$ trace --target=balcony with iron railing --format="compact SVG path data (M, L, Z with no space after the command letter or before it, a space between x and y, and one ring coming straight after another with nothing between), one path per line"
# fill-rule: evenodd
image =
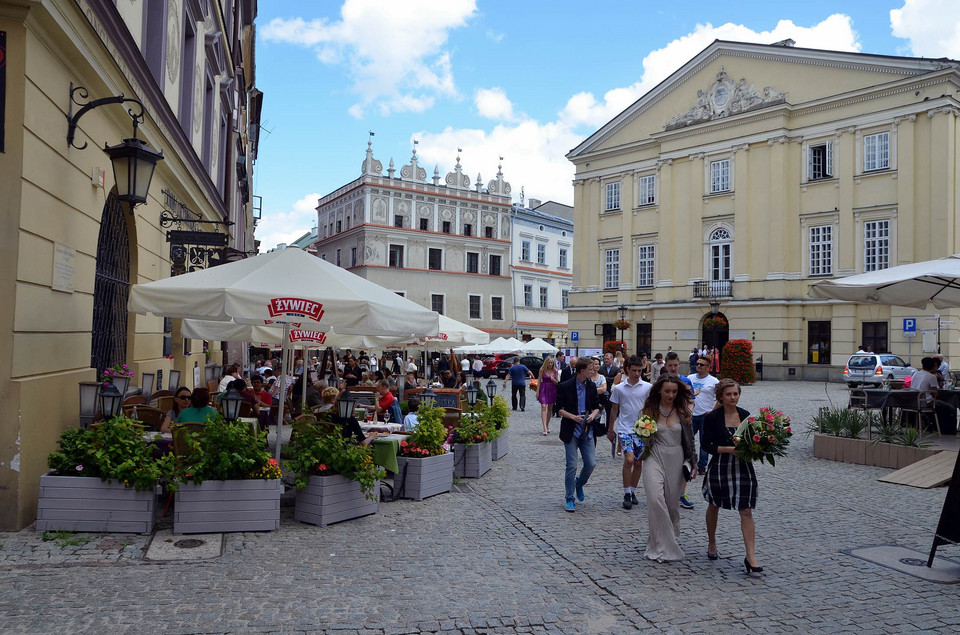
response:
M694 282L693 298L707 298L732 297L732 287L731 280L706 280L704 281L698 281Z

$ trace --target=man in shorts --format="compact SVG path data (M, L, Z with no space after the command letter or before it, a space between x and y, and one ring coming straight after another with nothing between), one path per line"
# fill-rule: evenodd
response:
M641 476L642 466L641 458L644 448L644 443L634 431L634 427L652 386L640 379L642 364L640 358L634 355L627 359L626 365L627 380L615 386L611 396L611 411L607 436L612 443L618 435L623 453L622 479L624 492L622 507L628 511L639 502L635 495Z

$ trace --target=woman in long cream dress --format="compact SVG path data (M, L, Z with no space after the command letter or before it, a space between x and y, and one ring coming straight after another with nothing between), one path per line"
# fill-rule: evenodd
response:
M680 526L679 500L684 490L683 464L692 465L691 477L696 475L696 464L690 418L690 391L684 382L674 375L662 375L652 388L641 413L657 420L658 431L648 442L651 450L644 460L642 479L646 498L649 533L644 557L658 562L680 560L685 556L679 544Z

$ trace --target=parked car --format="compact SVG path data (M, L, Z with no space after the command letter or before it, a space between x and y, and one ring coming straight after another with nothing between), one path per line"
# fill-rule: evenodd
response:
M482 372L482 378L488 378L494 375L497 375L498 365L501 361L507 358L516 357L516 355L512 353L502 353L487 357L483 359L484 364Z
M524 365L536 376L538 375L544 359L538 356L519 356L514 354L508 355L498 363L496 372L499 379L505 378L513 360L517 360Z
M881 385L884 380L902 380L913 375L914 369L898 356L887 353L859 353L851 356L844 367L843 376L846 383L850 386L857 386L863 384Z

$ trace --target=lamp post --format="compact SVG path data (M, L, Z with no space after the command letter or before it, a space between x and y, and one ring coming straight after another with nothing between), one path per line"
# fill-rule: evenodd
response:
M465 391L468 404L471 410L471 414L473 413L474 409L478 396L479 390L471 383Z
M79 382L80 402L80 419L81 425L85 428L95 421L97 409L98 393L102 385L100 382Z
M626 354L624 336L623 337L624 329L625 319L627 308L625 305L621 304L618 308L620 318L619 322L620 330L620 341L621 353Z
M130 103L126 113L132 118L133 136L123 140L115 146L104 145L104 151L110 158L114 174L118 200L127 205L127 210L132 214L135 206L146 202L149 188L156 165L163 157L162 153L151 149L144 141L137 138L138 125L144 121L145 108L139 100L132 98L127 98L122 94L85 102L78 101L88 98L88 91L83 87L70 83L70 107L66 116L68 120L67 146L82 150L88 146L86 142L81 146L75 145L75 136L80 118L89 111L104 105ZM73 105L81 106L77 113L73 112Z
M426 386L428 387L421 393L421 400L423 404L427 406L431 406L435 403L437 395L430 386Z
M486 391L490 402L492 405L493 400L496 395L497 389L496 384L491 377L486 385Z
M242 398L235 388L229 388L221 400L224 417L229 421L235 421L239 416L240 406L242 402Z
M100 393L100 399L101 411L105 419L112 419L120 414L122 407L123 396L116 386L111 383L104 387Z
M337 403L338 411L338 415L343 422L353 416L357 401L356 397L347 390L340 397Z

